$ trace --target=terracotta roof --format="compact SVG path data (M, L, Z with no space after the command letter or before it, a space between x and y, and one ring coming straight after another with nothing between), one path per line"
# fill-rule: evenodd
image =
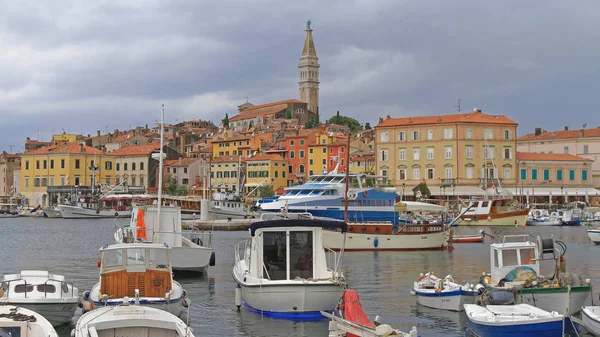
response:
M564 130L548 132L545 131L538 135L534 133L525 135L518 138L518 141L534 141L543 140L566 139L582 138L591 137L600 137L600 127L592 129Z
M252 106L242 110L241 112L248 112L250 111L278 105L292 103L305 103L301 101L296 99L288 99L290 100L285 100L274 102L264 104L260 105Z
M172 166L178 162L178 160L164 160L163 164L165 167L168 166Z
M568 154L563 154L537 153L517 152L517 160L520 161L568 161L589 162L593 162L593 160L572 155Z
M250 138L243 136L239 135L235 135L231 137L229 137L226 139L220 139L212 140L213 143L225 142L232 141L249 140Z
M168 166L177 167L187 167L191 164L197 161L202 160L201 158L189 158L185 157L187 158L181 158L181 162L180 160L174 160L176 161Z
M439 124L454 123L474 123L497 124L508 124L515 125L519 124L507 117L502 115L491 115L478 112L469 112L471 113L459 114L453 114L437 116L423 116L399 118L389 118L378 124L376 127L385 127L396 126L415 125Z
M242 114L240 114L229 119L230 122L239 120L250 119L255 118L259 116L263 116L275 114L282 111L286 110L288 108L275 108L277 109L273 109L264 111L251 112ZM245 109L247 110L242 110L242 112L251 110L249 109Z
M147 145L131 146L126 146L118 149L107 154L117 156L146 156L150 154L156 150L160 149L160 144L151 144Z
M214 158L210 161L213 163L238 163L236 162L240 161L239 156L220 156L216 158ZM244 162L244 160L242 157L241 161Z
M28 152L27 155L36 155L59 154L84 154L99 155L103 154L103 152L95 148L84 145L77 143L71 142L57 145L53 145L32 151Z
M246 161L266 161L271 160L282 161L286 161L280 155L274 154L262 154L260 155L254 156L250 158L246 159Z

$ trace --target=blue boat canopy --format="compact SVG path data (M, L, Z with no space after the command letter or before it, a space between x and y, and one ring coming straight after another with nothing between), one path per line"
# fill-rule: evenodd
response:
M348 225L343 221L325 220L303 219L287 219L283 220L271 220L256 222L251 224L250 227L251 236L255 236L256 229L268 228L287 227L320 227L326 229L340 229L342 233L346 233Z

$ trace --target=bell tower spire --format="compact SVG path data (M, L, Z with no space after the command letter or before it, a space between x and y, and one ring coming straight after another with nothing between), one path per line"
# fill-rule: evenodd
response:
M318 58L315 47L311 26L311 22L309 19L306 23L306 33L303 48L298 67L300 80L299 81L300 100L306 102L308 105L308 110L318 114L319 98L319 70L320 66L318 62Z

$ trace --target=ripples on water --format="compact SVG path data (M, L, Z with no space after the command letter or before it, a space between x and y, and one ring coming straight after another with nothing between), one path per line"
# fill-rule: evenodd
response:
M380 314L383 322L405 331L416 325L421 336L465 336L466 319L465 314L431 309L416 305L416 299L409 294L412 284L421 272L431 271L441 276L451 274L458 283L478 281L480 273L489 270L489 243L494 241L487 237L484 244L456 244L454 252L367 252L347 253L344 260L344 268L349 286L358 291L364 310L371 319ZM17 272L23 269L42 269L63 275L82 292L91 288L98 280L98 249L104 245L113 243L114 224L112 220L75 220L19 218L0 218L0 275ZM247 232L216 232L214 242L216 253L216 266L211 268L204 277L178 279L193 302L189 318L197 336L327 336L327 321L309 322L295 322L265 318L242 309L239 313L234 304L234 282L231 275L234 257L233 250L234 245L247 237ZM539 232L544 237L552 236L567 243L567 269L592 280L594 286L600 285L600 259L596 258L600 248L589 243L585 227L528 227L524 229L507 227L503 228L482 228L491 233L500 229L503 235ZM456 228L456 234L474 234L481 228ZM549 274L553 271L551 263L543 262L542 274ZM64 326L58 329L61 336L68 336L72 327ZM73 321L82 313L78 311Z

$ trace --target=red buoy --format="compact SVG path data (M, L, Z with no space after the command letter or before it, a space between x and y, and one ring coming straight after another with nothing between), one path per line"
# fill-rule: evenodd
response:
M98 259L97 262L97 267L101 267L101 259Z

